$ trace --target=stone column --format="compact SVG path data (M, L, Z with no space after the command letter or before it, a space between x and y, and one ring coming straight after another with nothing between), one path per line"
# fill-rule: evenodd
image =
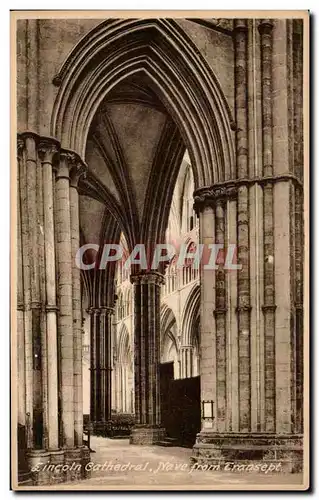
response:
M81 301L81 285L80 270L76 264L76 254L79 249L80 244L79 225L79 206L78 183L81 176L85 175L86 169L85 165L78 159L74 156L72 163L72 167L70 173L70 218L71 240L72 266L72 296L73 318L73 344L74 366L74 422L75 446L82 447L83 439L83 399L82 376L82 324Z
M59 311L58 326L60 341L60 384L61 406L62 444L64 448L71 449L74 447L74 357L73 334L73 314L72 291L72 265L71 242L70 211L70 158L67 152L62 151L60 155L60 160L56 172L55 200L56 204L55 212L57 261L58 265L58 289Z
M23 256L22 252L23 244L22 212L25 208L22 204L22 198L20 194L22 190L21 180L23 179L23 158L24 140L19 140L17 147L17 201L17 289L17 364L18 386L17 396L18 410L18 424L25 426L26 416L26 376L25 353L25 332L24 319L25 315L23 267Z
M107 333L106 314L106 309L101 307L100 320L100 340L98 348L100 355L99 354L100 362L100 373L99 371L100 379L100 393L99 397L101 406L100 417L101 422L104 426L105 418L105 408L107 396L106 391L106 337Z
M226 310L225 276L224 263L218 265L216 272L216 307L214 311L216 326L216 346L217 392L216 409L218 424L218 430L224 431L226 426L226 316L227 308ZM216 243L225 246L225 229L224 202L221 198L216 201L215 214L216 229L215 238Z
M102 410L102 419L106 422L111 419L112 399L112 333L113 321L114 309L106 306L103 310L103 321L104 325L103 329L104 343L104 354L103 377L104 397L103 401Z
M24 316L24 348L25 370L25 412L28 417L26 420L26 431L27 449L33 448L33 348L32 329L31 288L31 267L32 263L30 234L29 229L29 209L28 196L27 161L28 153L26 149L25 138L19 140L18 149L19 160L18 164L19 168L19 191L18 196L20 197L21 209L21 232L22 254L23 290Z
M274 277L276 306L275 317L275 393L276 437L282 441L282 450L280 454L285 461L290 462L292 470L299 470L302 465L302 421L303 403L300 392L297 397L297 387L302 390L302 354L303 347L302 328L303 317L302 312L302 268L301 261L304 238L302 223L303 189L302 173L304 159L301 153L303 147L301 137L304 125L295 107L300 97L303 82L292 78L296 61L297 46L292 47L291 20L277 19L272 22L273 28L272 80L273 96L272 104L273 118L273 207L274 229ZM295 135L296 127L300 127L300 134ZM301 60L303 48L299 46Z
M100 322L99 317L100 313L100 309L93 308L89 310L91 319L90 326L90 343L91 347L90 364L90 370L91 374L90 381L90 419L94 426L97 421L98 423L101 419L100 392L101 392L100 385L100 362L99 358L100 354L99 344L100 334L99 330L100 328Z
M48 399L47 404L48 448L51 450L57 450L59 446L58 411L58 359L57 336L57 318L56 289L56 268L54 224L53 201L53 189L52 166L53 155L58 151L57 144L53 141L42 141L39 145L39 152L42 161L44 212L44 234L45 256L46 312L47 364L47 395Z
M114 309L107 306L102 306L99 308L93 308L91 314L91 408L91 421L94 422L94 430L99 433L104 433L106 422L111 418L112 398L112 325Z
M189 345L188 345L181 346L181 374L182 378L188 378L192 377L193 373L193 346Z
M135 362L134 366L135 374L135 406L136 424L132 431L130 440L131 444L154 444L164 437L165 431L160 424L160 385L159 374L160 352L160 288L164 281L163 275L157 272L144 272L146 273L131 276L131 280L134 285L134 350Z
M217 377L216 338L216 325L214 319L214 311L216 308L216 297L215 293L216 279L216 273L215 269L204 269L203 264L208 264L209 246L215 244L215 220L214 201L209 202L209 198L204 196L195 196L195 207L199 220L199 242L204 245L203 259L200 268L200 327L201 331L200 335L201 341L200 346L201 368L201 401L208 400L212 400L215 406L217 399ZM211 421L206 421L202 420L202 427L201 434L211 433L216 431L218 424L215 413L215 419ZM196 442L200 441L197 438Z
M304 352L303 317L304 313L303 308L303 273L304 257L303 242L304 232L303 209L303 190L302 186L295 186L295 225L294 229L295 247L295 300L296 346L296 407L295 432L303 433L303 403L304 391L303 376L304 368L303 364ZM292 52L294 85L293 89L294 101L294 174L303 182L303 165L304 161L303 138L303 20L294 20L292 33L293 41Z
M264 260L264 303L262 307L264 315L264 360L265 406L264 405L265 432L275 432L275 400L276 396L275 381L275 312L276 308L275 299L274 266L274 239L273 186L272 182L266 181L263 186L263 194ZM272 99L272 21L264 18L259 25L261 45L262 107L262 153L263 177L272 177L273 173L273 145L272 130L273 126Z
M226 330L227 338L226 342L227 382L226 386L227 394L227 427L229 431L238 432L239 426L239 421L238 408L239 404L238 397L239 378L238 359L238 328L237 305L237 270L225 270L225 282L227 292L226 297L226 310L227 308L226 319L227 323ZM231 197L227 202L226 217L226 226L225 237L226 251L228 251L230 244L235 244L237 237L237 201Z
M242 267L238 274L238 304L237 308L238 318L239 369L239 431L249 432L251 428L251 381L250 348L250 313L251 309L250 302L249 263L249 194L247 185L243 184L238 186L237 203L237 216L238 236L237 240L238 248L238 259ZM248 112L247 89L248 85L247 74L247 62L248 58L247 43L247 21L243 19L235 19L234 24L235 73L235 85L236 141L237 179L247 179L248 175Z
M38 138L33 134L25 134L26 158L27 210L29 225L29 244L28 248L29 252L30 267L31 312L32 320L31 352L32 362L30 359L32 373L30 376L32 379L32 405L33 409L30 413L30 417L32 416L31 424L33 428L33 441L31 448L35 447L41 449L43 445L43 417L41 373L41 307L40 279L39 258L38 231L38 203L37 194L38 190L37 181L37 142Z
M212 448L214 448L213 441L218 434L231 430L231 421L227 413L227 387L232 385L233 381L238 381L238 377L233 377L233 372L230 372L230 380L227 370L229 359L227 355L226 322L227 315L226 292L226 284L224 263L217 264L212 255L217 256L212 245L218 244L223 246L224 250L227 245L225 241L225 225L227 201L236 203L234 199L237 192L236 188L231 181L222 186L215 186L199 189L194 193L195 208L200 220L200 243L204 245L203 256L201 264L201 304L200 315L201 337L201 362L200 366L201 386L201 401L213 400L214 409L214 419L207 421L203 419L201 432L197 439L195 450L200 449L203 441L212 440Z

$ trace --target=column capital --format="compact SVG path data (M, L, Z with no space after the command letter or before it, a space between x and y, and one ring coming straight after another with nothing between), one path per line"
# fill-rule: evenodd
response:
M209 187L205 187L197 189L194 193L194 209L197 214L202 211L208 206L215 208L217 202L221 203L225 202L229 199L234 199L237 194L237 187L234 182L230 181L222 184L217 184Z
M88 169L86 164L80 160L80 161L73 166L70 171L70 186L73 187L77 189L79 181L81 177L86 178L87 172Z
M60 145L58 141L52 138L41 138L39 139L38 148L38 153L42 163L48 163L52 164L53 158L59 151L60 147Z
M57 174L57 178L64 177L69 178L71 187L77 188L78 182L81 176L85 175L87 171L87 166L76 152L70 150L62 149L60 150L59 161L55 167Z
M166 282L165 281L164 275L156 271L146 271L146 272L133 275L130 276L130 279L131 283L136 284L149 284L162 285Z
M274 304L265 304L261 306L263 313L271 312L274 313L277 307L277 305L273 303Z
M248 30L247 19L234 19L233 26L233 33L236 37L236 34L241 32L246 33Z
M86 310L89 315L93 314L100 315L112 315L115 313L115 309L113 307L105 306L101 306L99 307L91 307Z
M261 19L259 24L258 27L259 32L262 36L264 34L268 35L271 34L273 27L273 20L271 19Z
M22 156L25 146L25 142L23 137L19 135L18 134L17 141L17 156L18 158L22 158Z
M227 311L227 308L217 308L213 311L214 317L216 317L220 315L226 315Z
M115 314L115 309L113 307L105 306L101 306L100 311L101 309L101 314L108 315L106 316L111 316Z

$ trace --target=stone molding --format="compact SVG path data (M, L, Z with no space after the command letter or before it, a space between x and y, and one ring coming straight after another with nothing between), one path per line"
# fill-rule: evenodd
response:
M21 158L26 145L26 140L32 138L35 143L38 156L42 163L51 163L53 168L57 171L59 170L59 160L64 160L64 166L67 166L71 187L77 188L80 177L86 177L88 169L87 165L76 152L61 148L60 142L54 138L41 136L32 132L27 131L27 132L17 134L17 152L18 158Z
M262 19L259 24L258 26L258 30L261 35L264 34L271 34L273 27L273 20L271 19Z
M279 182L292 182L294 185L303 188L303 183L296 175L287 172L283 174L268 176L248 178L243 178L217 183L211 186L206 186L195 190L193 194L194 200L194 208L197 214L207 206L215 207L216 202L220 200L226 202L224 201L235 199L237 198L238 189L243 186L250 187L257 184L263 187L268 184L275 184Z
M60 146L58 141L54 139L48 138L40 137L38 141L37 148L39 156L42 162L45 162L52 163L54 157L59 151Z
M197 213L204 209L206 206L210 206L215 207L216 201L225 201L228 199L234 199L237 194L237 188L234 182L226 182L224 183L220 183L209 187L205 187L197 189L194 193L194 208Z
M101 306L99 307L89 307L86 311L89 315L93 314L100 315L104 314L107 315L113 315L115 314L115 310L114 307L106 306Z
M262 305L261 308L264 313L269 311L271 312L275 312L275 311L277 307L277 305L275 304L265 304L267 305Z
M237 33L242 32L247 33L248 31L247 19L242 19L236 18L238 19L234 19L233 24L233 36L235 37Z
M131 283L136 284L149 284L162 285L165 283L165 279L163 275L161 273L154 271L148 271L150 272L141 273L133 275L130 276Z

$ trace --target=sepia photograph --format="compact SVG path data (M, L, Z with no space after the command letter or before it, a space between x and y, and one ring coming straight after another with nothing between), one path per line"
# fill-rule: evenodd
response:
M309 428L309 11L134 11L11 10L11 490L107 491L308 490L310 483Z

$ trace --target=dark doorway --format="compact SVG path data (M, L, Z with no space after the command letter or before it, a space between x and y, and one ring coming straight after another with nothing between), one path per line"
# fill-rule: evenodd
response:
M195 443L196 435L200 430L201 424L200 399L200 376L174 380L174 373L173 362L169 362L160 364L161 403L161 421L166 430L168 437L177 439L177 444L190 447Z

